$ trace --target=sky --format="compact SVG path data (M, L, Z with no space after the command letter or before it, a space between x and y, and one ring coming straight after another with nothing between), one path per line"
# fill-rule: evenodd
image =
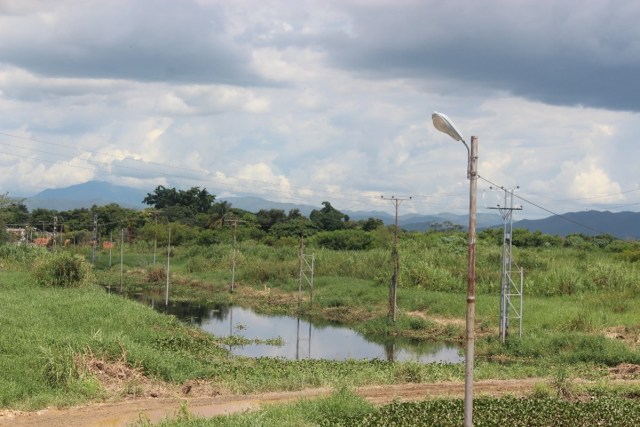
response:
M505 190L514 192L515 219L586 210L640 211L640 143L640 2L633 0L485 0L481 1L453 0L281 0L0 0L0 193L27 197L43 190L98 180L153 191L158 185L186 189L196 186L220 197L255 195L271 200L320 206L323 200L342 210L394 210L388 197L405 198L400 213L466 213L470 205L466 147L433 127L431 115L435 110L447 114L468 142L471 136L478 136L478 212L498 212L490 208L504 205Z

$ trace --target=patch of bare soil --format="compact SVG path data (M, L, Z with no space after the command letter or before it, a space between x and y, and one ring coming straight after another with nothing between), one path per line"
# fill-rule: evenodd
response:
M297 296L294 294L284 292L278 289L273 289L265 285L264 284L263 289L256 289L250 286L244 286L240 283L236 283L235 292L247 298L242 298L251 301L263 301L268 305L285 305L289 306L292 304L297 303Z
M448 326L446 325L451 325L463 328L465 327L465 319L461 318L448 318L429 316L425 313L420 311L413 311L411 312L407 312L406 314L411 317L421 318L422 319L427 320L443 325Z
M640 379L640 365L631 364L623 363L609 369L610 377L617 379Z
M146 397L155 398L167 398L213 396L221 394L220 389L210 382L202 380L191 380L179 386L168 384L164 382L150 379L143 374L141 369L130 367L126 361L126 355L124 354L118 361L109 361L99 358L92 354L87 354L76 357L76 363L80 371L87 375L93 375L101 384L110 400L116 400Z
M604 335L608 338L616 340L620 340L632 346L640 346L640 330L633 330L624 326L618 326L614 327L610 327L604 331Z
M141 370L128 366L124 356L120 360L114 361L106 361L91 354L76 356L76 363L80 371L87 375L93 375L101 384L109 396L124 398L131 397L139 397L147 393L155 397L167 394L165 386L161 383L153 382L142 374Z

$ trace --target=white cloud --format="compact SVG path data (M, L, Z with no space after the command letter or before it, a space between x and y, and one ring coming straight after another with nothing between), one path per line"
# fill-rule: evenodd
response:
M637 77L640 73L639 27L628 24L640 18L640 6L632 1L583 5L572 0L554 8L498 2L359 1L197 1L80 2L0 1L0 111L0 185L12 193L31 192L98 178L134 185L199 186L224 195L251 192L271 199L313 203L329 200L336 206L386 207L371 195L389 194L416 196L408 208L424 212L467 211L466 149L433 128L429 116L434 109L448 114L467 137L480 137L480 176L499 185L521 187L520 194L555 211L634 202L635 192L620 194L640 185L634 159L640 155L636 137L640 130ZM461 30L453 33L443 16L456 11Z
M570 195L576 198L600 198L600 202L605 202L614 203L623 200L623 196L619 193L623 190L618 183L612 181L605 171L601 168L597 166L595 159L587 159L579 164L568 164L563 167L564 172L573 176L569 186Z

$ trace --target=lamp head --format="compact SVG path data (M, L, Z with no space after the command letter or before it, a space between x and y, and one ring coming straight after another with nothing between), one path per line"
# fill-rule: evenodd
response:
M465 142L461 134L450 119L444 114L436 111L432 115L432 120L435 128L444 133L450 136L457 141Z

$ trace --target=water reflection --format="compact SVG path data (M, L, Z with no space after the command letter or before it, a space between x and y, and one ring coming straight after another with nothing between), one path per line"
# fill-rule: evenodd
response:
M392 361L404 361L458 363L463 360L458 347L452 344L385 337L371 340L348 328L327 322L323 323L313 322L291 316L258 314L251 310L243 307L185 301L170 301L169 305L165 307L163 294L138 293L127 296L167 314L171 314L185 322L196 326L218 337L237 336L250 340L265 340L281 338L284 344L280 346L265 344L252 344L240 346L229 346L232 354L250 357L276 357L294 360L311 359L345 360L350 359L378 359Z

